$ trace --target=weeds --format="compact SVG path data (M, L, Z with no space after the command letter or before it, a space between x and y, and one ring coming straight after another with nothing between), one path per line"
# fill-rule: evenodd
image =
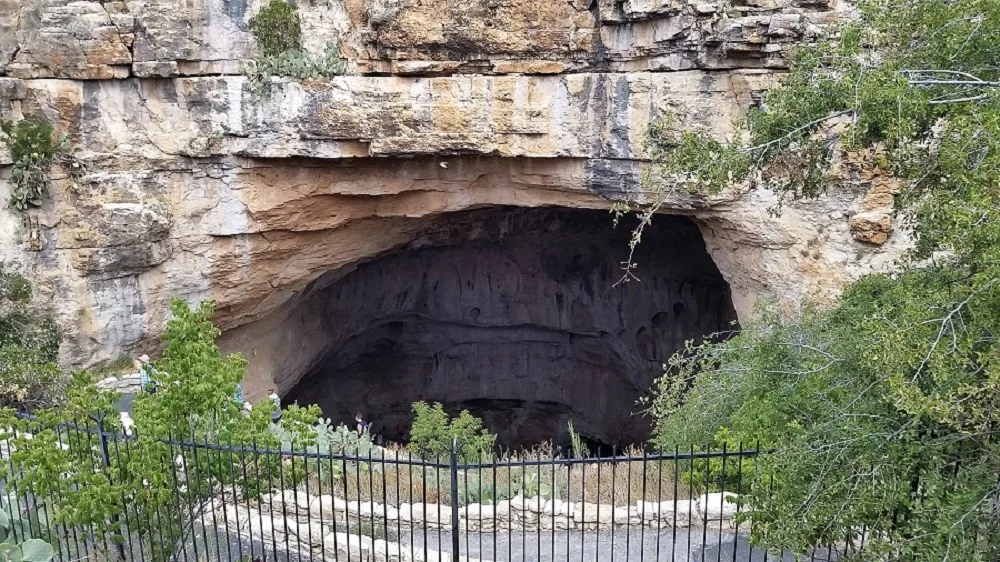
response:
M458 503L463 506L471 503L492 504L518 496L619 505L633 504L637 501L667 501L677 497L683 499L701 491L684 472L684 465L666 461L591 459L584 463L547 463L548 460L564 460L529 453L458 472ZM352 501L373 501L397 506L403 503L434 503L451 504L450 475L446 458L424 464L400 456L400 460L376 454L371 461L309 460L307 464L309 487L315 494L329 494ZM632 457L642 457L641 450L629 450L624 453ZM507 465L511 463L541 461L541 465Z

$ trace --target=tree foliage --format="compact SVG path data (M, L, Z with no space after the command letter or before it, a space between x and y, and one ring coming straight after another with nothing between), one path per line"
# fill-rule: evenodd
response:
M56 362L62 334L52 318L31 304L32 289L29 281L21 275L7 270L0 263L0 407L12 407L27 410L59 403L63 396L67 380L62 374Z
M190 530L190 521L181 516L164 519L159 514L186 510L198 514L203 502L228 485L250 498L271 489L280 473L288 485L295 486L308 468L303 457L282 461L280 455L253 456L233 454L199 444L221 443L263 450L289 446L300 452L317 446L318 408L291 406L284 410L279 429L271 422L275 404L266 399L246 412L236 397L237 385L245 375L246 361L239 355L223 356L215 342L220 332L211 322L212 302L206 302L193 309L185 302L175 299L171 305L172 316L163 335L168 344L162 358L154 364L155 393L135 398L133 438L123 445L116 441L107 458L100 458L99 432L123 432L113 393L99 392L88 374L75 374L64 403L57 408L38 409L33 419L19 419L11 409L0 410L0 441L6 441L10 451L9 463L0 473L22 491L49 500L55 523L91 533L94 542L121 541L123 505L132 510L129 526L156 559L169 558L182 535ZM289 465L278 470L279 461Z
M709 441L719 434L776 448L778 453L760 458L748 499L756 540L804 551L812 546L848 540L857 545L860 528L868 531L861 559L952 560L992 560L995 556L1000 448L994 430L1000 425L997 335L1000 331L1000 191L1000 80L999 4L993 0L880 0L861 3L861 19L839 29L829 40L799 50L786 77L765 95L762 107L751 111L732 142L711 142L698 132L677 134L665 123L650 130L655 178L664 184L714 191L736 182L775 189L791 197L812 196L832 188L829 169L842 151L866 149L877 156L875 165L903 181L899 212L915 234L916 245L897 274L868 276L851 285L836 305L827 310L807 309L789 319L766 303L736 337L689 347L671 360L667 373L658 382L651 405L660 445Z
M410 431L410 442L412 451L425 458L446 458L452 450L453 440L457 441L462 459L468 461L491 458L496 439L495 435L488 432L484 427L483 421L464 410L453 418L446 413L442 404L436 403L432 405L425 402L417 402L412 405L415 418Z

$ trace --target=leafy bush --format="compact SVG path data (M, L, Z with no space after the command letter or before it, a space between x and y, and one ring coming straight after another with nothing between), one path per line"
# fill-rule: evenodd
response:
M19 274L7 271L0 263L0 407L11 407L26 411L59 403L64 399L68 380L61 372L56 362L61 336L59 328L50 316L31 305L32 288L29 281Z
M695 494L721 491L745 494L751 490L754 462L753 457L742 457L738 455L741 448L746 449L745 444L739 441L727 427L721 427L712 438L709 449L713 452L725 452L729 455L679 461L677 468L677 474L684 485ZM685 447L676 437L661 433L656 436L656 441L661 447L661 452L667 453L677 452L682 454L690 449Z
M154 376L157 387L156 394L141 394L134 402L134 417L137 424L142 423L147 434L163 437L168 435L185 436L206 431L213 434L226 431L228 423L238 424L241 417L240 406L235 399L237 388L245 373L247 362L239 353L223 357L215 341L221 332L210 320L214 307L210 301L203 302L194 310L186 302L175 298L171 304L172 317L162 336L168 342L161 359L154 363Z
M193 309L185 302L175 299L171 305L172 316L163 335L168 345L161 360L154 362L155 393L138 395L133 404L135 438L129 441L129 457L112 454L106 461L96 458L98 424L106 431L122 431L113 393L98 392L89 373L77 373L70 384L65 403L56 408L39 409L34 420L18 419L11 409L0 409L0 440L8 440L9 452L7 463L0 463L0 480L17 486L17 490L46 503L46 512L68 528L84 528L95 544L113 543L121 531L120 515L123 497L136 512L130 527L155 561L170 559L189 522L182 517L162 520L153 514L169 512L194 513L189 509L223 486L233 486L250 499L281 485L296 486L313 469L302 456L283 460L281 455L249 456L178 444L177 440L228 443L261 450L285 446L300 450L315 450L318 408L287 407L278 431L272 431L274 403L266 399L246 412L235 396L237 384L245 374L246 361L239 355L223 356L215 341L220 332L210 321L214 306L208 301ZM63 439L67 422L85 427L71 439ZM178 471L185 480L178 488Z
M496 437L484 428L483 421L464 410L456 418L451 418L444 410L442 404L438 403L431 405L421 401L412 405L415 418L410 431L410 445L417 454L425 458L447 457L452 448L453 440L457 439L460 457L465 460L483 459L492 458Z
M993 1L888 0L860 3L861 16L824 41L799 49L779 84L766 93L761 108L752 109L735 140L713 144L702 138L676 153L666 142L654 168L692 172L707 191L737 182L770 187L789 197L815 196L832 187L832 166L838 157L852 153L871 155L874 166L899 184L901 217L917 242L896 273L866 276L848 287L837 304L828 310L806 309L786 318L775 305L764 305L735 338L688 348L675 358L656 389L653 407L660 442L707 442L724 426L735 438L778 450L755 460L755 485L748 498L755 540L800 551L868 529L863 560L995 560L1000 544L996 530L1000 464L1000 376L998 370L1000 319L1000 193L997 188L1000 165L1000 47L995 35L981 30L1000 28L1000 3Z
M275 57L288 51L299 50L301 43L301 26L297 8L282 0L270 0L260 11L249 20L249 27L259 42L264 57Z
M70 156L68 148L69 144L68 135L63 135L55 139L52 125L45 118L29 117L16 122L0 119L0 131L9 147L13 161L11 176L11 193L8 202L11 208L22 211L30 207L39 207L47 191L48 173L52 163L58 161L67 165L68 171L74 176L82 172L81 164Z
M49 158L55 153L58 145L53 139L53 126L46 120L35 117L30 117L16 122L8 121L0 121L0 129L4 134L7 140L13 161L18 161L28 158L35 154Z

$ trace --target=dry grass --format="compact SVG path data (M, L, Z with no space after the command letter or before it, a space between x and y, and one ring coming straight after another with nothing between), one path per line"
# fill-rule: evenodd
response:
M519 495L575 502L582 501L620 506L633 504L637 501L666 501L690 498L690 491L683 481L683 468L672 462L642 461L580 460L554 459L535 452L507 457L503 461L488 464L480 468L460 469L458 475L459 504L492 503ZM389 459L370 462L318 461L310 461L308 478L297 485L300 490L308 490L311 495L329 494L352 501L371 501L392 505L404 503L436 503L451 504L450 469L416 464L398 464ZM626 451L632 456L642 456L640 451Z

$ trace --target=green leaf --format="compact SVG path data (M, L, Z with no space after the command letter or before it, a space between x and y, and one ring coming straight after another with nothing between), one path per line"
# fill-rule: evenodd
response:
M50 562L54 556L54 550L51 544L40 539L28 539L21 545L22 559L23 562Z
M23 562L22 550L16 545L4 543L0 543L0 562Z

